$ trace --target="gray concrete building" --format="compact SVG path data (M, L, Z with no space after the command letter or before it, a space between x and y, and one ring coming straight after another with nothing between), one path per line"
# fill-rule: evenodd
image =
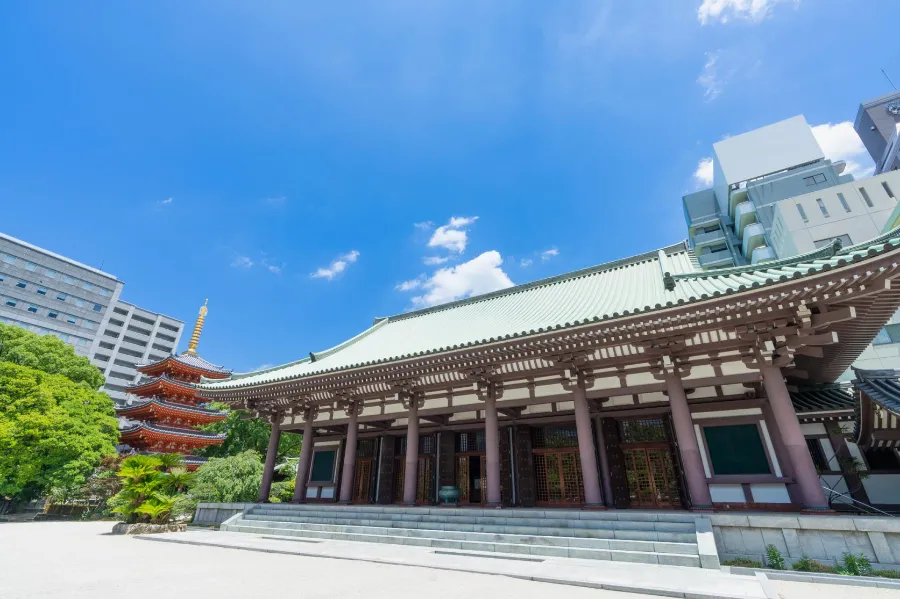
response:
M125 401L124 387L141 378L135 369L138 364L161 359L175 351L185 325L182 321L135 306L120 299L124 283L113 275L7 235L0 233L0 322L18 326L42 335L51 334L72 345L77 354L87 357L102 370L107 382L103 389L117 402Z
M91 361L102 370L107 382L103 389L118 403L124 403L126 398L125 388L143 377L136 369L138 365L159 361L175 352L184 329L184 322L167 316L149 311L129 303L120 300L117 301L107 322L97 339L96 349L91 354Z
M860 104L854 124L855 129L876 165L876 174L900 169L900 91L895 91Z

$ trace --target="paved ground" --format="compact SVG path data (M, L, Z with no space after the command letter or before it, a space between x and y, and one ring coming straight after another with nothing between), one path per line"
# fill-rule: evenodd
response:
M67 523L41 522L0 524L0 596L4 599L51 597L104 599L178 597L214 597L218 599L292 595L306 599L332 597L377 599L382 597L394 599L430 597L435 599L484 596L494 599L513 597L520 599L558 597L569 599L628 599L647 596L514 579L502 576L316 557L258 552L208 546L155 542L107 534L113 523ZM773 583L783 599L899 598L900 592L883 590L791 583ZM662 566L643 566L644 578L656 576ZM274 547L297 546L307 544L272 540ZM484 562L504 560L450 557Z

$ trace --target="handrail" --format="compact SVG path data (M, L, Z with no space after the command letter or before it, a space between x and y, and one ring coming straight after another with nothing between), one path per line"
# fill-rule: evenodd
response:
M855 499L850 496L844 494L829 488L823 484L822 489L827 491L831 494L840 496L850 500L854 504L859 504L874 511L889 517L894 518L895 516L868 504Z

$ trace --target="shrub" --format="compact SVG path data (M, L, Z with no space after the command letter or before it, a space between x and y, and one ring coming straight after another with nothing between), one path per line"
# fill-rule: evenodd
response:
M793 570L803 572L826 573L834 573L836 572L835 568L811 559L806 556L804 556L793 565Z
M774 545L770 544L766 546L766 564L768 568L779 570L786 570L786 564L783 557L778 549Z
M759 561L745 558L734 558L736 559L722 561L721 563L722 565L731 566L753 568L762 568L763 566Z
M117 473L122 482L122 489L108 501L109 505L113 507L112 511L121 515L126 522L132 523L140 521L162 524L166 523L185 514L189 507L183 492L193 483L194 475L185 471L182 458L176 454L160 454L158 455L135 455L124 459Z
M887 578L896 579L900 579L900 571L890 570L874 570L873 573L876 576Z
M262 479L263 467L260 455L255 450L248 450L239 454L223 458L212 458L197 470L196 484L192 488L190 493L194 502L219 502L232 503L257 501Z
M845 575L858 576L872 576L874 571L868 559L863 554L843 553L841 564L837 569L837 573Z
M269 500L274 503L280 503L292 501L295 485L295 479L291 479L272 484Z

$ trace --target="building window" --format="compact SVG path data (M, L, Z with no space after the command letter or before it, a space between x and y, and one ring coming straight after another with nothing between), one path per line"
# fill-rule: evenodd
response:
M94 321L85 320L82 322L82 326L87 329L94 330L96 323L92 322Z
M770 474L771 472L757 425L753 424L740 425L708 426L703 429L714 475L737 475Z
M862 187L859 188L860 193L868 207L872 208L874 205L866 189Z
M36 291L39 294L45 296L47 295L47 289L39 287Z
M892 191L892 190L888 184L887 181L882 181L881 184L888 196L888 197L893 198L895 197Z
M820 439L816 438L807 438L806 440L807 446L817 472L827 472L831 470L821 444Z
M814 241L815 246L817 249L829 245L836 239L840 240L842 247L848 247L852 245L852 241L849 235L844 234L839 236Z
M93 286L90 282L84 281L82 281L82 288L86 290L92 290Z
M51 310L52 311L48 311L48 317L51 318L56 319L58 315L58 313Z
M76 317L72 315L68 315L67 318L67 322L70 324L75 324L77 323L77 319Z
M9 264L15 264L16 260L17 259L13 256L7 254L3 254L2 257L3 261Z
M35 272L37 268L37 265L31 262L26 261L25 265L25 269L32 272Z
M332 450L321 450L315 452L311 469L310 482L332 482L334 470L336 451Z
M837 195L840 202L845 211L846 212L850 214L851 210L845 198L844 194L839 192Z
M889 471L896 472L900 472L900 460L895 449L889 448L870 448L864 451L865 460L870 472Z
M58 293L56 297L57 300L65 302L68 296L66 294L62 293Z
M872 345L881 345L900 342L900 324L890 324L882 328L873 340Z
M27 287L27 283L23 281L19 281L16 285L16 287L24 289Z
M806 186L810 186L825 182L826 178L824 174L818 173L820 174L815 174L811 176L805 177L803 179L806 185Z
M99 345L100 347L105 349L112 350L115 348L115 345L110 343L104 342L100 342Z
M85 301L79 298L75 298L74 301L77 307L84 307L85 305Z
M0 282L3 282L5 280L2 274L0 274Z
M817 199L816 201L819 208L824 217L828 218L830 216L828 212L822 199Z
M34 305L28 305L30 306L26 309L30 312L33 313L37 313L38 311L38 307Z
M94 304L93 309L93 311L98 312L99 312L102 310L102 306L98 304Z
M67 275L63 275L62 280L66 283L70 285L74 285L76 281L72 276Z
M45 274L50 278L56 278L57 274L58 274L57 271L50 269L45 269Z
M5 304L10 307L15 307L17 304L17 302L13 299L8 298L5 300Z
M809 223L808 218L802 205L798 203L796 206L801 217L804 223Z

